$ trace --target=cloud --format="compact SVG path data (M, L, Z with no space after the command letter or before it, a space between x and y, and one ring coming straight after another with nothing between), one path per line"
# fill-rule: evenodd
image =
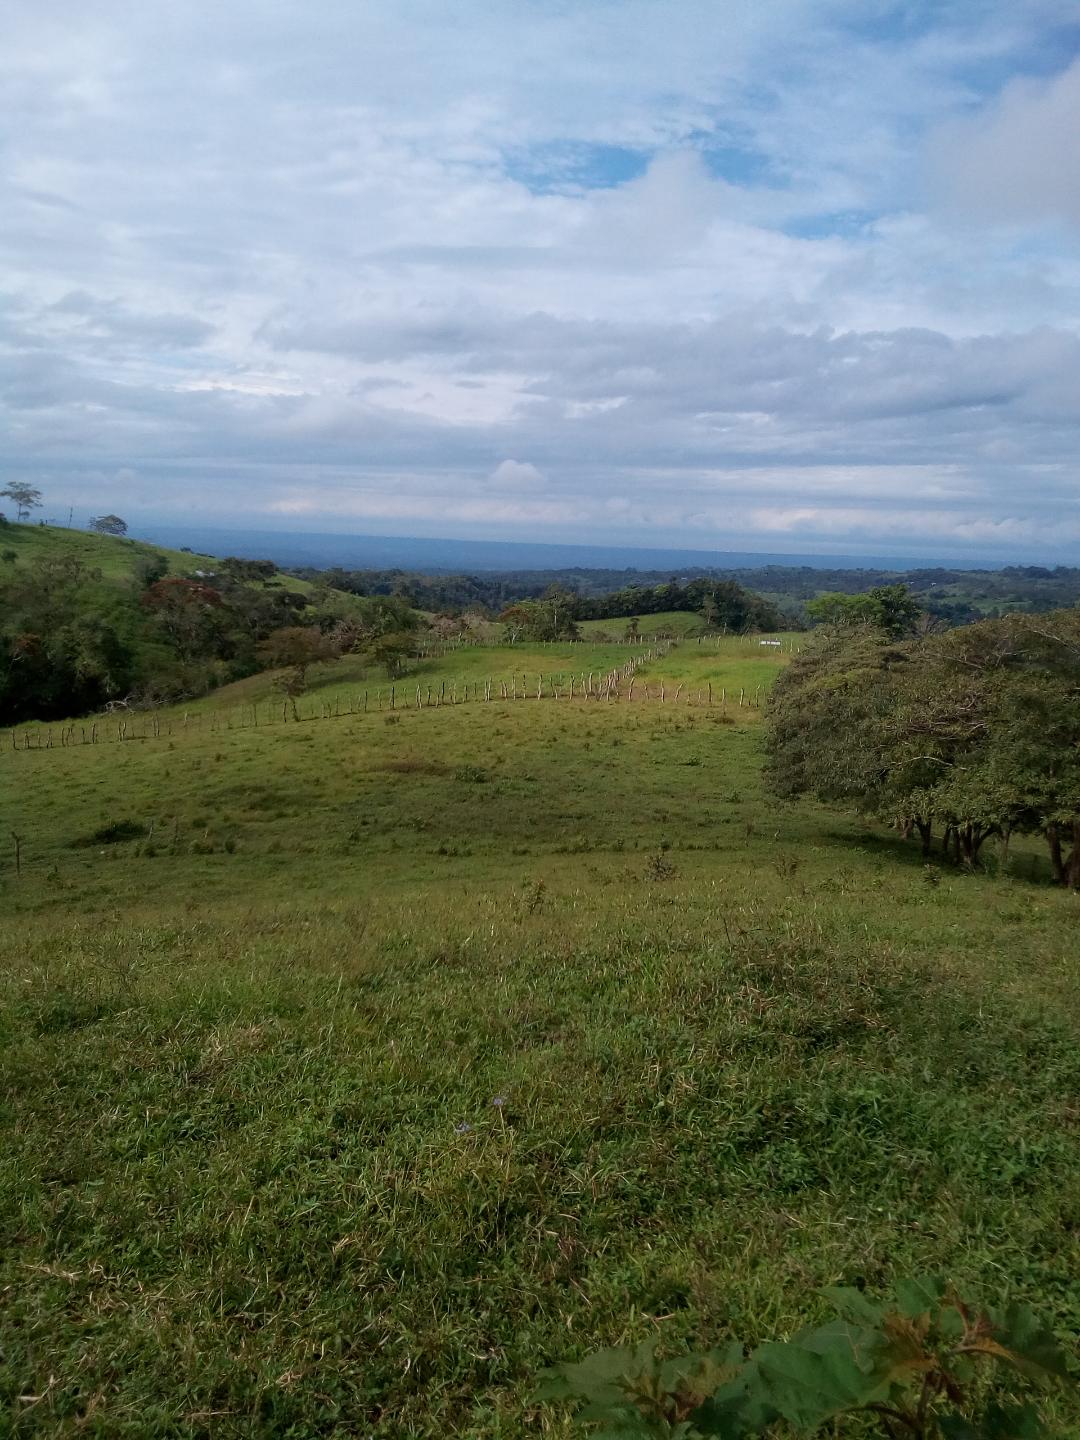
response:
M1080 85L1068 5L897 8L836 0L713 3L610 0L574 7L404 0L392 8L323 0L316 25L300 2L173 8L167 19L114 1L53 3L0 16L0 415L7 462L40 482L52 501L101 512L119 471L146 512L499 534L693 544L911 541L996 548L1073 545L1080 391L1080 256L1074 236L1045 222L1077 219L1075 132Z
M933 135L929 147L929 174L935 197L946 210L964 217L1018 223L1061 221L1080 227L1080 149L1075 140L1080 131L1080 60L1051 77L1016 77L992 100L972 113L945 120Z
M543 487L545 483L544 477L538 468L532 464L511 459L505 459L499 463L491 474L490 479L493 488L509 490L518 489L531 491Z

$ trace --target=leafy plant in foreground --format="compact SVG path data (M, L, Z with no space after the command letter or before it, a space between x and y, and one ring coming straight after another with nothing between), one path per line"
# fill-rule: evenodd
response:
M1048 1434L1033 1403L1014 1396L1014 1388L1067 1380L1065 1356L1050 1332L1022 1305L982 1311L967 1304L936 1279L900 1283L893 1301L877 1301L854 1289L834 1287L823 1292L836 1309L837 1318L782 1342L765 1343L747 1356L737 1340L724 1348L664 1361L655 1359L653 1342L597 1352L580 1363L558 1365L546 1373L540 1398L580 1403L576 1420L603 1440L693 1440L714 1435L729 1440L778 1431L812 1434L843 1417L867 1417L891 1440L1026 1440ZM1008 1372L1011 1384L1004 1390L991 1383L990 1363Z

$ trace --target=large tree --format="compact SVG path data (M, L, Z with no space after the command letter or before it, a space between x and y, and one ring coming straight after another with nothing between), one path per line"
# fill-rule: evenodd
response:
M28 518L32 509L41 507L42 497L40 490L24 482L11 481L0 492L0 497L8 498L15 504L17 519L22 521Z
M282 672L275 683L291 705L294 719L299 719L296 701L307 689L309 668L315 663L333 658L339 653L331 637L324 634L315 626L287 626L274 631L260 644L259 653L264 662Z
M769 713L767 778L774 793L790 798L807 795L899 821L904 828L919 829L927 853L935 825L956 859L974 865L986 836L1037 832L1046 838L1056 879L1080 889L1080 609L1036 617L1020 615L897 643L881 628L866 626L826 632L778 679Z
M89 528L100 534L122 537L127 534L128 527L126 522L120 517L114 514L92 517L89 522Z

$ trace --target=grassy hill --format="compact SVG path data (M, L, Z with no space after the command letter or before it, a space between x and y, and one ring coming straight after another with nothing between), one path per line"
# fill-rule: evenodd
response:
M54 560L64 557L74 558L90 569L99 570L104 582L131 581L139 557L163 556L167 562L167 575L186 576L197 570L215 570L221 560L211 556L176 550L124 537L117 537L61 527L26 524L9 524L0 528L0 553L13 552L13 559L0 560L0 577L44 560ZM299 593L310 593L311 583L278 572L274 578L276 582Z
M0 1164L0 1429L16 1435L507 1437L568 1435L566 1418L533 1402L537 1370L603 1344L657 1337L664 1349L785 1333L823 1313L816 1289L839 1280L876 1289L912 1272L944 1271L961 1287L1031 1299L1067 1337L1080 1325L1076 897L1051 889L1041 854L1015 845L1007 873L927 869L895 833L811 806L778 808L761 790L758 704L784 656L731 639L678 646L640 670L632 699L581 698L580 679L616 668L642 647L588 645L465 649L424 663L393 686L349 659L313 672L300 723L284 722L268 676L253 676L197 704L99 724L98 744L81 743L90 722L0 733L0 1091L5 1109ZM1052 1400L1063 1433L1076 1433L1080 1407Z
M199 693L261 667L260 646L274 630L296 625L307 603L331 601L340 615L355 611L363 602L271 570L255 576L212 557L159 549L136 541L51 527L3 524L0 528L0 721L63 714L133 697L162 699Z

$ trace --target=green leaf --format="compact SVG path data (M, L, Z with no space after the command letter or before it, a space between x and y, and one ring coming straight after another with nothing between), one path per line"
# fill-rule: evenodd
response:
M1048 1434L1035 1408L1030 1404L1004 1406L992 1405L981 1418L971 1419L955 1413L942 1414L938 1417L941 1430L946 1440L1040 1440Z
M937 1277L918 1277L913 1279L898 1282L895 1289L897 1307L902 1314L912 1319L924 1314L935 1312L939 1307L944 1296L946 1287L943 1281Z
M704 1436L714 1436L724 1440L743 1440L743 1437L760 1434L781 1417L780 1413L764 1393L757 1371L749 1364L738 1377L722 1386L692 1414L691 1419L697 1430Z
M789 1344L764 1344L750 1361L759 1374L765 1398L790 1422L810 1429L842 1411L887 1398L890 1386L887 1347L881 1336L868 1329L856 1330L840 1321Z
M1013 1302L1003 1314L991 1315L992 1337L1002 1349L997 1352L998 1357L1029 1378L1042 1381L1050 1379L1067 1380L1069 1376L1066 1355L1051 1331L1025 1306Z
M661 1389L672 1395L681 1389L690 1389L701 1395L707 1395L734 1376L744 1362L743 1347L739 1341L732 1341L724 1348L702 1353L692 1353L668 1360L658 1365L657 1374Z
M626 1401L626 1382L642 1372L652 1362L653 1344L650 1340L635 1347L613 1347L593 1353L580 1362L559 1364L542 1373L536 1398L543 1400L562 1400L577 1399L595 1403L616 1404Z

